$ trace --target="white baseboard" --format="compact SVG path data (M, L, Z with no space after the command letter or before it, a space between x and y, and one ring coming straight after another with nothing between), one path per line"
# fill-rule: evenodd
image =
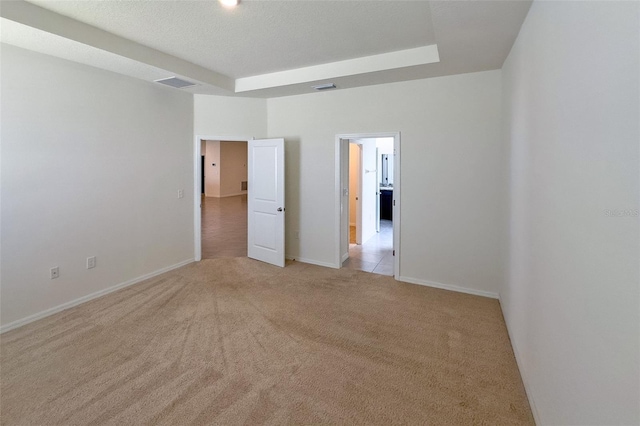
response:
M436 282L426 280L403 276L395 276L396 280L404 282L442 289L463 293L498 299L500 297L497 293L473 289L448 284L444 284Z
M26 317L1 326L0 327L0 334L4 333L40 319L47 317L54 314L89 301L118 290L138 283L161 274L186 265L193 262L195 259L189 259L178 263L132 279L127 281L96 292L90 294L71 301L46 310Z
M498 298L510 341L514 354L519 372L522 379L527 397L534 419L535 424L539 425L543 424L542 420L539 415L533 396L533 389L532 389L526 373L523 367L522 359L516 346L509 324L502 308L502 301L499 294Z
M292 260L304 263L312 264L314 265L326 267L336 269L340 269L338 268L340 267L330 263L317 261L312 259L308 259L295 256L287 255L284 257L288 260Z
M235 196L244 195L248 194L248 191L242 191L242 192L230 194L221 195L220 198L223 198Z
M349 254L348 252L344 254L343 254L341 259L341 263L343 263L349 258Z

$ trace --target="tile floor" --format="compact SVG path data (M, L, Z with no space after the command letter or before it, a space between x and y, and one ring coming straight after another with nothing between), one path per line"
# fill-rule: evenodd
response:
M228 257L247 257L247 195L230 197L218 198L202 196L202 259Z
M219 198L202 196L202 259L228 257L247 257L247 195ZM362 245L350 244L349 253L349 258L343 263L343 267L392 276L394 272L394 258L392 254L393 244L393 230L392 221L381 220L380 232L375 235Z
M393 228L392 221L388 220L381 220L380 232L361 245L349 244L349 258L343 263L342 267L365 271L385 275L393 276L394 272L394 258L392 254L393 248Z

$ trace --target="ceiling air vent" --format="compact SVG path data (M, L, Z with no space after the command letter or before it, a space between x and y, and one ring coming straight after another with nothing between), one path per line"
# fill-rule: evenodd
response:
M336 87L336 85L332 83L326 83L328 84L323 84L315 86L312 86L312 88L318 91L328 90L331 89L335 89Z
M176 88L182 88L194 86L197 84L195 83L194 83L174 77L170 77L170 78L155 80L155 82L166 85Z

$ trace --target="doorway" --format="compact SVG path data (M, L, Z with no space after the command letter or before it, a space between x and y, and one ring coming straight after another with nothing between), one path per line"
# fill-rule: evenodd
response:
M340 256L337 260L337 267L343 267L386 275L399 276L400 256L399 244L400 216L400 133L381 133L374 134L339 135L336 137L337 167L336 209L337 219L340 224L337 240Z
M247 257L247 231L248 227L247 218L248 207L247 194L248 185L247 168L248 159L247 152L247 141L239 140L225 140L201 139L201 158L200 221L201 227L200 236L201 243L200 247L202 259L229 257Z

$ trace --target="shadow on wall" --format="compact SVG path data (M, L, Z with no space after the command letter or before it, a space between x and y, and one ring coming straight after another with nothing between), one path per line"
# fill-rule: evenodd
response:
M300 242L299 238L300 222L300 205L301 195L299 181L300 183L300 165L301 161L300 152L300 139L296 137L284 137L285 143L285 204L286 208L285 225L285 251L287 257L296 257L300 252Z

